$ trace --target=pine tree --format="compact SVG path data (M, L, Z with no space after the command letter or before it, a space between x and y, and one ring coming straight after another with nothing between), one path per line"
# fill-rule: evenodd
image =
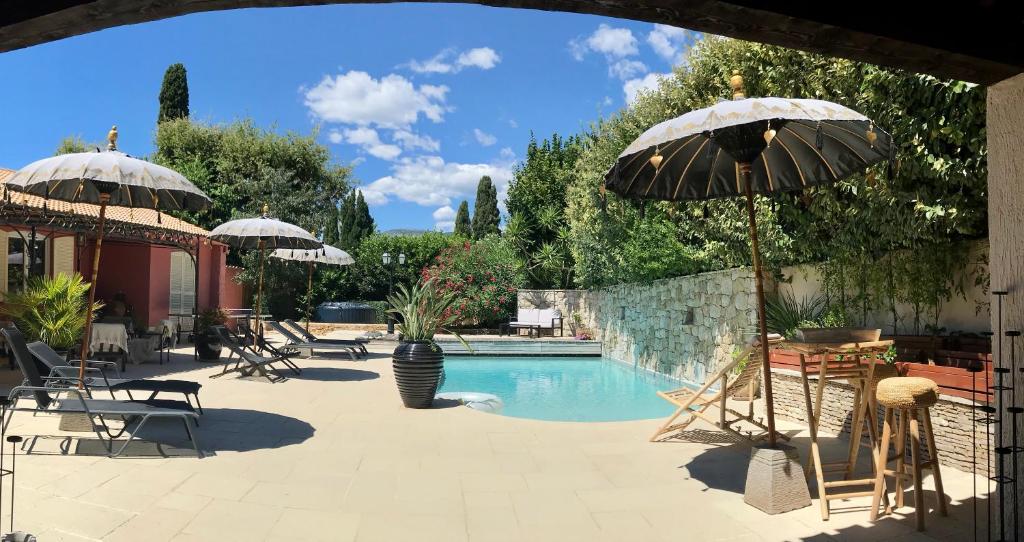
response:
M463 200L458 209L454 224L454 235L468 238L472 238L472 229L469 212L468 201Z
M491 234L499 234L500 217L497 204L497 192L489 176L483 176L480 180L477 190L474 213L472 224L472 230L474 238L479 239Z
M356 249L363 240L374 232L375 226L373 219L369 212L368 206L361 192L356 190L344 198L340 213L338 246L346 251Z
M182 63L176 63L168 67L164 76L159 96L159 108L158 123L179 118L187 118L189 114L189 94L186 69Z
M340 213L338 207L333 203L327 211L327 218L324 226L323 237L324 244L335 246L338 246L340 226Z

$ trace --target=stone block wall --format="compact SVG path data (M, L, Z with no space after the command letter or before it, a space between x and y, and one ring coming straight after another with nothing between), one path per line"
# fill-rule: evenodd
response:
M931 418L941 465L966 472L972 471L972 430L974 431L979 453L974 467L977 474L986 474L984 451L986 438L992 438L987 426L981 425L975 426L971 423L972 411L969 401L942 395L939 402L930 409ZM823 396L820 430L828 434L849 438L852 421L853 399L853 387L833 380L827 384ZM798 372L785 369L773 369L772 376L775 411L777 418L806 423L806 408L801 380ZM811 381L812 399L817 381ZM882 420L883 413L880 407L877 419ZM861 453L868 453L866 448Z
M569 323L574 312L579 312L584 326L593 332L595 338L602 341L604 355L634 365L693 382L703 382L708 372L730 359L734 352L750 340L756 331L756 314L752 271L748 269L733 269L643 283L624 284L596 290L520 290L518 297L519 308L559 308Z

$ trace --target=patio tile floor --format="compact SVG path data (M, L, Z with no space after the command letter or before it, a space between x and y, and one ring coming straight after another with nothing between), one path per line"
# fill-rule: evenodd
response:
M914 533L910 507L873 525L867 521L867 498L835 503L831 520L821 522L817 505L771 517L742 503L742 493L749 449L734 443L646 442L657 422L567 423L508 418L456 407L417 411L403 409L397 395L386 343L379 343L366 363L326 357L302 361L303 375L278 384L232 378L208 379L219 367L192 362L190 350L178 349L171 364L131 366L127 376L158 376L200 380L205 413L197 434L209 457L195 460L179 424L154 425L143 437L170 444L174 457L158 457L146 442L133 448L133 457L114 459L81 453L96 448L87 435L60 433L56 418L16 414L8 434L80 437L79 455L57 456L59 439L39 439L31 454L20 453L17 465L16 528L40 535L42 540L190 541L263 540L402 541L617 541L656 540L747 541L963 540L970 538L972 477L948 468L943 473L952 504L949 519L929 513L927 534ZM806 458L807 439L796 424L781 423ZM838 451L846 442L827 437L826 446ZM930 479L925 484L928 505L933 504ZM6 528L8 520L6 499L0 519ZM19 379L3 373L0 382L14 383Z

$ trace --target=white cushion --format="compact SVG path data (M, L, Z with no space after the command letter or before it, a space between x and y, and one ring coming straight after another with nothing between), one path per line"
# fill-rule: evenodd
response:
M555 316L556 310L548 308L539 310L538 317L538 324L543 327L552 327L552 321Z
M538 322L539 309L521 309L518 308L516 322L520 323L535 324Z

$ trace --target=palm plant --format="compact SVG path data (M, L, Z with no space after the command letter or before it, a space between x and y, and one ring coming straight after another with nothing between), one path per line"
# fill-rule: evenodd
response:
M80 274L67 275L62 273L52 277L32 277L23 291L12 293L6 295L1 313L12 320L30 341L39 340L56 349L66 349L76 345L81 338L86 322L85 311L89 286ZM103 304L97 301L93 308L93 314L102 308Z
M432 343L436 333L443 332L451 334L466 344L459 334L452 331L447 327L458 321L460 317L450 309L457 297L456 292L445 292L438 288L432 279L418 281L410 289L403 284L398 286L396 291L388 297L389 308L387 312L397 315L399 321L398 328L403 340L409 342L425 342Z
M765 301L765 320L766 326L770 332L778 333L788 338L792 337L797 329L801 327L814 327L820 325L826 306L824 296L819 294L811 296L804 296L798 301L792 292L780 291L773 295L768 296Z

